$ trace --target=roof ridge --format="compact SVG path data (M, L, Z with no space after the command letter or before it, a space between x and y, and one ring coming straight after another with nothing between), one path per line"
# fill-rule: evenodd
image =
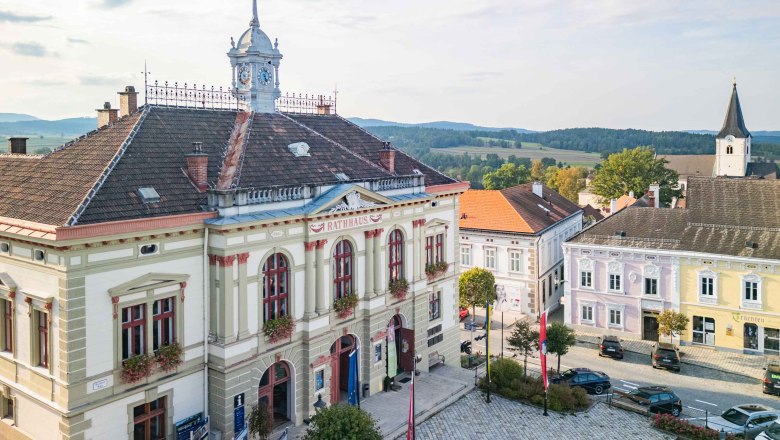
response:
M111 173L123 156L128 147L132 142L146 117L151 111L149 107L140 112L140 114L129 133L118 149L114 156L97 179L93 186L67 221L65 226L74 226L100 188L105 182Z
M382 171L391 176L394 176L394 174L390 172L383 167L377 164L358 154L340 143L305 125L301 123L281 112L276 112L281 115L290 121L298 125L311 132L342 149L349 153L358 159L370 165L377 169Z

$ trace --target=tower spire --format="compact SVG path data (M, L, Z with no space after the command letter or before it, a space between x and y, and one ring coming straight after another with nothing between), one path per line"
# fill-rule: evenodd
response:
M253 18L251 22L250 21L250 26L254 26L259 27L259 20L258 15L257 0L253 0Z

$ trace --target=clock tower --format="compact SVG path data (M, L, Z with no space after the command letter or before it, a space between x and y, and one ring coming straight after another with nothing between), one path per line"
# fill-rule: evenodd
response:
M716 137L716 176L744 177L747 173L747 168L751 161L751 134L746 128L737 91L736 79L734 80L732 93L726 117L722 128Z
M257 9L257 0L253 0L253 15L249 29L244 32L236 43L231 37L231 49L227 54L231 63L233 77L232 86L244 109L248 111L264 113L271 113L275 111L275 100L281 96L279 85L279 67L282 56L278 49L278 41L272 44L270 39L260 28Z

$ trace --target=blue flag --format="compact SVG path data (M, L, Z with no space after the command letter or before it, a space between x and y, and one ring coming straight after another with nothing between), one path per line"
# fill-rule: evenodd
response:
M357 358L358 358L356 349L349 354L349 365L348 388L348 403L351 405L358 405L358 387Z

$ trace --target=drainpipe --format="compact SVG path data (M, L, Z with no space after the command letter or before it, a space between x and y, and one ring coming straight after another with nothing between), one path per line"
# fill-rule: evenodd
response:
M537 293L537 319L541 319L541 313L543 296L543 292L541 292L540 285L539 275L541 274L540 259L541 248L539 244L541 240L541 236L538 236L535 241L536 253L536 265L537 271L536 275Z
M204 411L205 417L207 420L209 416L208 377L208 364L209 358L208 347L209 343L210 309L209 292L208 290L210 285L209 274L208 245L209 229L206 225L204 231L203 260L203 278L204 282L203 287L204 309L204 352L203 356L204 366Z

